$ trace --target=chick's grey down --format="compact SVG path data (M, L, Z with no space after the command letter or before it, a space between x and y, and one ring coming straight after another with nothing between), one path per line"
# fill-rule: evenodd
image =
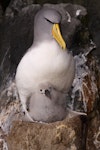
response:
M59 91L63 93L68 92L68 91L71 86L74 76L75 69L75 65L73 57L71 53L69 53L66 47L63 48L64 42L64 40L57 41L57 40L53 35L56 26L58 28L59 23L60 25L61 19L61 15L56 10L48 8L43 8L36 14L34 22L34 38L32 46L31 46L21 60L17 68L16 75L16 83L19 95L24 111L28 114L30 118L34 118L34 114L29 115L27 112L26 103L28 98L36 92L40 84L42 83L47 84L45 83L49 83L53 86L52 87L56 89L56 91ZM37 103L42 103L40 96L37 95L36 100L37 98ZM59 37L60 37L60 34L58 30L57 33ZM32 96L31 101L33 100L34 102L34 96ZM34 104L34 108L38 106ZM47 97L47 102L49 102L48 99ZM33 106L31 106L32 110ZM40 121L42 121L41 119L40 117ZM45 113L45 108L44 111ZM58 119L59 121L59 116Z
M32 94L27 100L27 109L30 116L33 120L45 122L49 123L50 122L54 122L59 120L63 120L66 116L68 112L66 109L66 94L56 90L50 83L41 83L38 87L36 91L33 93Z

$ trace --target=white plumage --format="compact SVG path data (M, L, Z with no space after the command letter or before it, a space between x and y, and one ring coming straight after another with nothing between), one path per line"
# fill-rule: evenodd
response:
M44 40L39 43L35 45L34 44L30 47L28 51L23 57L18 66L16 73L16 83L20 98L22 104L25 111L27 111L26 108L26 103L27 99L31 96L31 94L36 92L37 90L37 89L41 83L49 83L57 90L63 93L63 92L67 92L71 86L74 76L75 69L74 65L74 61L73 57L71 53L69 53L67 49L63 50L62 49L59 45L54 38L50 39ZM40 102L39 98L38 100L37 98L38 102Z

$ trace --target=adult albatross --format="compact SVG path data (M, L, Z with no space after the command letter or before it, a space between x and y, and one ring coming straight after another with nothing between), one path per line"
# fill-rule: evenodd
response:
M64 108L65 102L65 96L61 96L64 94L68 91L71 86L74 76L75 69L74 60L72 54L68 52L68 49L66 48L66 44L61 34L59 25L61 21L61 17L60 13L53 9L43 7L37 14L36 14L34 22L34 40L32 45L28 50L21 60L17 68L16 75L16 83L20 99L24 110L27 115L30 119L30 121L36 120L41 121L49 122L51 121L48 119L43 119L43 115L48 111L46 118L48 118L48 114L50 114L49 118L54 118L50 120L56 121L63 119L65 116L65 106ZM53 91L53 96L49 89L50 87ZM59 101L62 101L58 103L57 102L57 97L59 97ZM43 112L42 118L38 115L42 113ZM60 112L60 108L58 106L58 105L62 107ZM50 107L50 109L49 107L49 103L51 100ZM29 114L28 109L30 109L31 109ZM62 113L60 118L59 116L61 112ZM49 109L48 109L44 109L47 108L47 105ZM53 108L54 104L56 106ZM54 96L55 93L56 96ZM41 87L40 89L38 88ZM34 102L35 99L35 104ZM38 106L39 103L39 108ZM39 111L34 111L37 110ZM50 112L52 111L53 113Z

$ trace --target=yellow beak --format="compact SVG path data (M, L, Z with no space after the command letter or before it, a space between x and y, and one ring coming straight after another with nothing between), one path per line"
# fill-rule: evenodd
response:
M54 24L52 30L52 34L55 39L62 48L62 49L66 49L66 44L62 36L60 31L59 24Z

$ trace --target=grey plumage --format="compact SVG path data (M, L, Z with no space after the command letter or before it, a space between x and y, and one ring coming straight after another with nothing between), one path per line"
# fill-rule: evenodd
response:
M33 120L47 122L51 122L58 121L63 119L67 116L66 101L66 93L62 93L62 92L56 90L53 86L48 83L44 83L40 84L36 91L32 93L32 94L28 100L28 112L30 116L31 116Z
M36 15L34 21L34 43L33 43L34 45L40 42L41 40L41 42L46 40L49 39L47 40L52 40L53 38L51 33L52 29L52 25L55 23L60 23L61 19L61 15L56 11L53 9L49 9L45 7L39 11Z

